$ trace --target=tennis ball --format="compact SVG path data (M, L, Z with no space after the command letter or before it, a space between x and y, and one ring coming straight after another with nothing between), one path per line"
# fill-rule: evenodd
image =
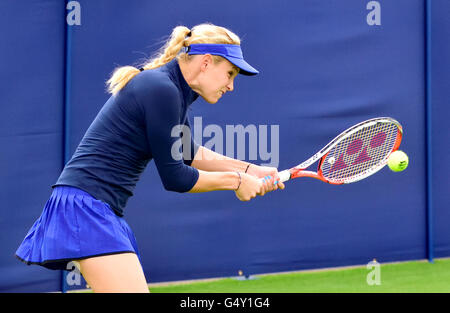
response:
M405 170L407 167L409 163L409 159L407 155L403 151L397 150L391 154L388 160L388 165L391 170L395 172L399 172Z

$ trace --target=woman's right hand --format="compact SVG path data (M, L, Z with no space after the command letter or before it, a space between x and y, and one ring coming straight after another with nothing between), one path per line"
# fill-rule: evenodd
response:
M236 191L235 189L236 196L239 200L244 201L248 201L257 196L255 195L261 194L263 191L263 183L261 179L251 175L244 173L240 173L241 177L241 183L238 189Z

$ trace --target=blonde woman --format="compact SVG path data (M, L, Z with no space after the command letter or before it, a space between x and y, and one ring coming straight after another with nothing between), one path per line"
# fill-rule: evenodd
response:
M188 137L190 151L181 152L173 147L181 138L173 135L172 129L178 125L190 126L185 112L190 104L200 96L210 103L215 103L227 92L233 91L235 78L238 73L250 76L259 73L243 59L239 37L225 28L209 24L200 24L191 29L181 26L175 28L161 53L139 68L127 66L116 69L107 84L112 95L88 129L71 159L64 168L40 217L34 224L16 252L18 258L28 264L36 264L52 269L66 269L68 262L75 261L85 279L95 292L149 292L140 261L134 234L123 217L123 210L148 162L153 159L164 187L169 191L194 193L218 190L233 190L239 200L245 201L279 188L284 189L276 168L264 167L227 157L197 145Z

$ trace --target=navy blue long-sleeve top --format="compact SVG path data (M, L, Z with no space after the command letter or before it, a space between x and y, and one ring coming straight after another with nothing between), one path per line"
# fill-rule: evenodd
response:
M148 162L153 159L165 189L178 192L186 192L192 189L198 179L199 171L190 165L198 147L190 137L191 151L187 153L173 148L180 140L180 133L174 136L173 127L177 125L188 125L187 108L199 95L192 90L183 77L176 59L159 68L144 71L135 76L128 84L106 102L86 132L70 161L65 166L57 182L52 186L65 185L76 187L109 204L117 215L123 216L123 210Z

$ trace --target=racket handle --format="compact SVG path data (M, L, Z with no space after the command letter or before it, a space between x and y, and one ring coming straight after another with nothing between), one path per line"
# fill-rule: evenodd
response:
M289 170L285 170L278 173L278 174L280 178L280 181L283 182L284 182L290 179L291 174Z
M279 181L282 182L284 182L290 179L291 174L289 170L283 170L285 171L278 172L280 179ZM264 182L265 179L264 178L260 178L262 179L260 180Z

